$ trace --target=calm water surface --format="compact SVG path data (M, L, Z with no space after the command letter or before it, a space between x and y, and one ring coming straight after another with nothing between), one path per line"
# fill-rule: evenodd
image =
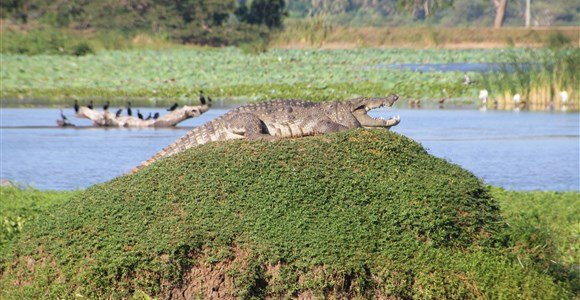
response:
M402 122L392 130L414 139L424 145L432 155L444 158L473 172L487 183L515 190L580 190L580 114L529 113L465 110L415 110L395 109L374 111L371 115L388 117L395 113L401 115ZM215 108L200 117L183 122L176 129L137 129L59 128L53 127L59 115L58 109L2 109L0 115L1 119L0 140L1 144L0 177L5 178L41 189L76 189L107 181L126 172L184 134L194 126L198 126L226 112L226 108ZM87 126L91 123L87 120L73 118L69 109L65 113L76 126ZM156 109L144 108L140 110L146 115Z

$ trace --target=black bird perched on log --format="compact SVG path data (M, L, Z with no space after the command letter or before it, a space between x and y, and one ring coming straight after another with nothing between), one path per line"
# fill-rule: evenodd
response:
M131 103L132 102L127 102L127 112L128 116L132 116Z
M200 94L199 99L201 104L204 105L206 104L206 100L203 94L203 92L201 89L199 92Z
M139 110L138 109L137 114L138 118L142 120L144 119L142 114L141 114Z
M79 108L78 100L74 100L74 106L73 106L76 114L77 112L78 114Z
M117 110L116 115L117 118L121 116L123 109L121 108Z
M62 109L60 109L60 115L62 120L64 121L68 121L67 117L64 115Z
M108 100L104 106L103 105L103 109L104 111L108 110L109 106L110 106L110 102Z
M86 106L90 109L93 109L93 101L91 100L89 104L89 105Z
M60 127L65 127L72 126L74 127L75 125L69 122L67 118L63 113L62 108L60 111L61 120L57 120L57 125Z
M171 107L166 110L168 111L173 111L178 107L178 103L174 103Z
M150 112L147 118L144 119L146 120L150 120L152 118L152 114Z
M157 112L153 115L153 119L155 120L158 119L160 115L159 112Z

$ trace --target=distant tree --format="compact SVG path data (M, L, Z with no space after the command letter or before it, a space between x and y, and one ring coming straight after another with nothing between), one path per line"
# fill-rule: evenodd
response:
M493 2L496 8L496 15L494 23L494 28L501 28L503 25L505 18L505 14L507 6L507 0L493 0Z
M253 0L248 8L245 2L242 2L236 12L237 17L243 22L251 24L263 24L271 28L278 28L282 27L282 23L283 17L287 15L285 8L285 0Z
M21 0L4 0L0 1L0 16L4 17L9 14L20 9L22 2Z
M454 0L397 0L397 4L400 9L406 10L410 12L418 19L423 19L426 17L433 15L435 10L453 5Z
M453 7L441 13L437 12L437 16L440 17L439 22L442 26L449 27L464 25L471 27L479 27L486 26L492 23L493 19L489 16L493 16L495 10L489 0L454 0Z
M27 4L25 0L0 0L0 18L5 18L10 16L19 18L23 23L27 23L27 17L26 8Z
M236 0L175 0L175 6L177 11L185 23L196 23L201 24L205 27L220 26L225 22L234 11L236 7Z

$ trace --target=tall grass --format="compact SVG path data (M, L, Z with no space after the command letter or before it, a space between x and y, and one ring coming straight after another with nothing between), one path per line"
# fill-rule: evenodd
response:
M307 48L351 48L364 47L429 48L437 47L444 48L461 48L465 49L482 48L499 48L512 46L521 47L542 47L557 44L578 44L579 38L579 30L574 28L537 29L512 28L504 28L497 30L490 28L445 28L424 26L420 27L349 27L338 24L328 17L324 16L318 16L307 20L300 20L292 19L286 20L284 30L272 39L272 46L284 48L302 47Z
M578 93L579 79L577 70L580 66L580 49L574 48L552 48L545 51L528 50L526 55L521 55L521 52L509 51L498 58L505 61L499 71L483 75L483 86L490 91L493 98L497 100L498 109L515 109L518 104L513 100L516 93L521 96L519 107L531 110L577 110L580 106L580 98ZM567 101L562 96L561 92L565 92L569 95ZM493 101L489 101L487 105L492 105Z

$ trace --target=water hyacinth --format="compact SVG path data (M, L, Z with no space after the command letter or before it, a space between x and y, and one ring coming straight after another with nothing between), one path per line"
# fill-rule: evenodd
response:
M1 96L7 104L18 105L29 99L37 99L35 104L69 104L71 98L85 99L90 98L111 100L113 105L120 105L129 97L138 105L165 105L178 101L187 103L196 98L196 91L201 89L228 102L262 101L277 98L300 98L317 101L346 99L362 95L377 96L395 92L402 96L402 101L418 99L435 102L442 98L462 103L477 103L479 89L489 89L490 97L500 99L499 109L510 109L514 106L506 100L519 92L523 98L539 104L529 108L537 109L555 99L554 95L564 90L569 91L571 103L579 101L573 89L576 78L574 72L578 63L578 50L569 49L556 51L544 49L527 51L522 49L463 50L361 49L337 50L297 50L275 49L259 54L248 54L237 48L189 48L183 47L157 50L101 51L94 55L80 57L52 55L31 56L7 54L0 57L0 77L3 83ZM437 69L416 72L399 66L406 64L425 65L451 64L482 64L491 63L490 68L501 66L499 72L482 73L467 72L473 83L465 86L463 71L442 72ZM568 105L573 109L579 105Z
M160 50L103 51L94 55L81 57L45 55L30 56L7 54L0 58L3 87L1 97L5 99L41 99L41 104L67 104L71 97L86 98L110 98L113 104L121 104L127 97L144 100L141 104L148 105L148 98L156 98L161 106L181 98L193 98L196 94L191 92L200 88L217 97L242 98L259 101L274 98L304 98L317 101L332 99L344 99L360 95L380 95L395 91L405 98L430 99L446 96L476 100L477 91L471 87L461 86L462 74L458 72L418 72L391 69L389 65L404 63L440 63L493 62L502 50L435 50L381 49L323 50L287 50L277 49L256 55L247 54L235 48L205 49L195 48L176 48Z

